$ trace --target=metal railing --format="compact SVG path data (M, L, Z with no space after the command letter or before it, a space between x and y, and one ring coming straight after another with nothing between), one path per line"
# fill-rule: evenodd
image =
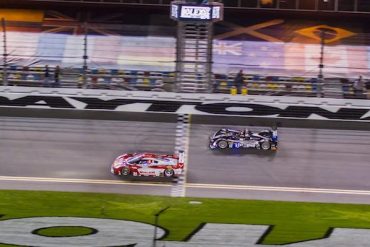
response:
M47 87L64 88L80 88L99 89L122 90L164 91L171 92L174 90L175 77L175 72L134 71L136 70L119 70L113 69L87 70L85 82L82 75L83 68L62 68L58 82L54 77L54 68L50 67L49 78L45 80L45 67L28 67L14 66L8 69L7 80L7 86ZM312 77L296 77L248 74L244 76L244 87L246 90L246 94L253 95L295 96L310 97L317 97L320 92L324 97L339 98L347 98L370 99L370 80L364 80L363 90L356 90L354 86L355 78L325 78L324 85L320 85L321 82L316 78ZM235 73L227 74L214 74L213 79L214 83L213 88L213 93L230 93L235 87L234 83ZM4 75L0 66L0 85L4 85ZM323 87L323 91L318 90Z
M93 70L88 69L84 77L84 68L61 68L60 74L57 81L55 78L55 68L49 68L49 76L45 77L45 67L31 67L13 66L8 69L7 80L7 86L49 87L64 88L80 88L101 89L124 90L166 91L172 91L172 87L174 80L174 73L167 72L141 71L121 70L113 69L91 69ZM5 85L4 74L0 72L0 85ZM2 71L1 66L0 71Z

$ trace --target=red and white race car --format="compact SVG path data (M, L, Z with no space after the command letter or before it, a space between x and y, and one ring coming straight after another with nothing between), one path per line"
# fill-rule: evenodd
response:
M111 173L118 175L127 176L131 175L134 176L144 176L167 177L176 177L180 175L184 172L184 152L179 152L179 155L161 155L149 153L124 154L117 157L111 166Z

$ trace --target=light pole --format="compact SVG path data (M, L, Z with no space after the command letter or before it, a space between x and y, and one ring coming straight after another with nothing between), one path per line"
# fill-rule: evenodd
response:
M318 68L319 66L318 83L318 88L317 93L318 91L318 97L322 97L323 84L324 80L323 76L324 60L324 56L325 38L325 30L321 29L320 32L320 62Z
M155 217L154 230L153 241L153 245L151 246L156 247L157 230L157 229L159 218L159 216L169 208L171 207L169 206L166 207L162 209L154 215Z

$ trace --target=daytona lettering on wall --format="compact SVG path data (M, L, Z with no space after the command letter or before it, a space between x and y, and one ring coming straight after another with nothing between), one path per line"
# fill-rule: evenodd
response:
M28 95L15 98L6 96L0 96L0 106L36 108L69 109L92 110L102 110L136 112L151 112L174 113L208 115L252 116L258 116L286 118L317 119L348 120L370 121L370 108L363 108L327 106L323 107L315 106L308 106L281 104L261 104L239 103L221 103L217 102L211 103L206 103L194 101L166 101L138 99L124 99L120 98L104 99L96 97L77 97L55 96L31 96Z
M152 246L152 242L154 226L144 223L121 220L88 218L70 217L35 217L31 218L27 218L0 220L0 243L25 246L38 246L42 247L59 246L87 246L91 247L100 246L114 246L147 247ZM262 244L263 239L271 232L271 226L261 225L221 224L203 224L194 231L187 241L182 242L178 241L157 241L157 246L176 247L203 247L201 246L223 247L227 246L234 247L283 246L281 245L266 245ZM284 245L290 247L310 247L314 246L337 247L368 247L370 242L370 229L341 229L337 228L328 230L322 239L312 240ZM41 236L37 234L37 230L62 226L74 226L87 227L95 230L93 234L81 236L67 237L51 237ZM158 226L157 231L157 239L164 238L166 231Z

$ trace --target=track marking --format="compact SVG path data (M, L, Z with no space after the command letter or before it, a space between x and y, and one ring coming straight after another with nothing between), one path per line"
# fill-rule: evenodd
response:
M340 194L361 195L370 195L370 190L356 190L334 189L313 188L291 187L282 187L264 186L260 186L238 185L233 185L211 184L199 184L193 183L186 186L190 188L209 189L214 189L237 190L261 191L287 192L306 193L311 193L334 194Z
M210 184L187 183L185 186L186 188L209 189L232 190L257 191L266 191L283 192L306 193L329 194L337 194L360 195L370 195L370 190L357 190L335 189L308 188L294 187L284 187L262 186L234 185ZM132 186L146 186L169 187L172 185L163 183L134 182L111 180L80 179L60 178L29 177L0 176L0 181L12 181L35 182L64 183L91 184L119 185Z
M179 114L177 119L176 134L175 149L175 153L179 153L179 151L184 151L185 161L185 163L184 174L175 179L176 184L175 182L173 185L171 189L171 196L176 197L185 197L186 191L186 182L188 166L188 159L189 143L190 129L190 125L191 115L189 114Z
M0 181L14 181L35 182L42 182L63 183L68 183L89 184L95 184L116 185L120 185L141 186L150 186L167 187L171 186L170 184L160 183L155 183L131 182L127 181L109 180L104 180L86 179L82 179L60 178L55 178L33 177L22 177L4 176L0 176Z

